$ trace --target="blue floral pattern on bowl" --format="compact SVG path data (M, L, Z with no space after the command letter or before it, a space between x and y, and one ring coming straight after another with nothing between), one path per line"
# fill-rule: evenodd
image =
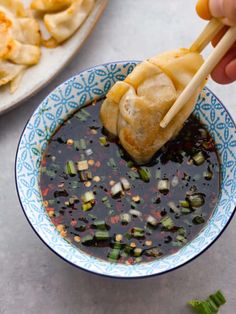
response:
M117 62L98 66L84 71L68 80L53 91L38 107L25 127L19 143L16 159L16 184L20 201L24 212L29 222L38 235L48 247L61 257L72 264L83 269L99 274L116 277L131 278L144 277L163 273L174 269L186 263L196 257L214 242L228 224L235 210L236 196L236 128L232 119L224 107L211 91L205 88L199 97L195 109L195 114L206 126L215 140L220 156L222 177L220 197L214 213L206 226L196 238L174 254L149 263L134 265L113 264L88 255L70 244L59 235L47 214L42 202L42 198L38 183L40 171L41 158L51 136L62 123L79 108L95 99L103 97L117 80L123 80L136 66L137 62Z

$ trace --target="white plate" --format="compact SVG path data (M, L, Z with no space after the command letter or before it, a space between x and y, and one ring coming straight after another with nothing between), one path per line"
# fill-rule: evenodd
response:
M23 101L37 92L54 78L58 73L72 58L75 55L98 21L108 2L108 0L97 0L94 8L86 20L74 36L71 38L64 44L54 49L47 49L42 46L42 56L39 64L27 69L20 83L20 85L14 94L10 94L8 85L0 88L0 115L17 106ZM22 0L26 5L30 2L26 0Z

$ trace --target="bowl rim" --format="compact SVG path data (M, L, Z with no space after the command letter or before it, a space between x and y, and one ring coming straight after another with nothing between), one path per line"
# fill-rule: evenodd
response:
M234 208L224 227L222 229L212 241L201 251L186 261L181 263L176 266L158 273L149 274L134 276L118 276L91 270L78 265L67 259L62 255L57 252L43 239L34 227L26 213L20 196L18 184L17 179L17 159L22 138L30 120L38 108L43 102L51 93L64 85L68 81L79 76L81 74L99 67L115 64L135 63L137 64L141 62L140 60L126 60L122 61L117 61L107 62L83 69L72 76L67 78L66 80L62 82L50 91L47 95L37 106L33 112L27 120L19 138L15 155L14 169L15 185L17 194L22 211L28 222L34 232L43 243L55 254L60 258L67 263L80 270L82 270L94 275L116 279L143 279L150 278L156 276L160 276L166 274L182 267L193 261L209 249L220 237L224 232L230 223L234 216L236 212L236 205ZM224 110L228 115L232 119L233 127L236 131L236 123L232 116L219 98L207 87L203 88L213 95L217 101L221 104Z

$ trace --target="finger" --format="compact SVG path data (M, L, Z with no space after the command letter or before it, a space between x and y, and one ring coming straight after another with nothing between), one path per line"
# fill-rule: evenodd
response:
M196 9L197 13L202 19L209 20L213 17L212 16L210 12L209 5L209 0L198 0L197 4L196 5Z
M226 74L232 81L236 81L236 59L232 60L226 67L225 70Z
M236 43L228 52L217 66L213 71L211 75L212 79L218 83L223 84L228 84L234 81L235 79L235 74L233 71L235 70L236 50Z
M224 0L209 0L209 8L211 13L214 17L218 17L219 18L224 16L223 4Z
M224 15L229 21L230 25L235 25L236 23L236 1L234 0L223 0L223 11Z
M235 25L236 21L236 1L234 0L209 0L209 9L212 15L217 18L223 18L222 21L223 23L228 25L230 26Z

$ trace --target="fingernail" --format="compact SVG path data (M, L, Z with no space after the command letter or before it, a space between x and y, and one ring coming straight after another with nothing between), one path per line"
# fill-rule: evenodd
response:
M225 0L210 0L209 2L209 6L211 13L214 17L223 17L224 13L223 15L223 1Z

